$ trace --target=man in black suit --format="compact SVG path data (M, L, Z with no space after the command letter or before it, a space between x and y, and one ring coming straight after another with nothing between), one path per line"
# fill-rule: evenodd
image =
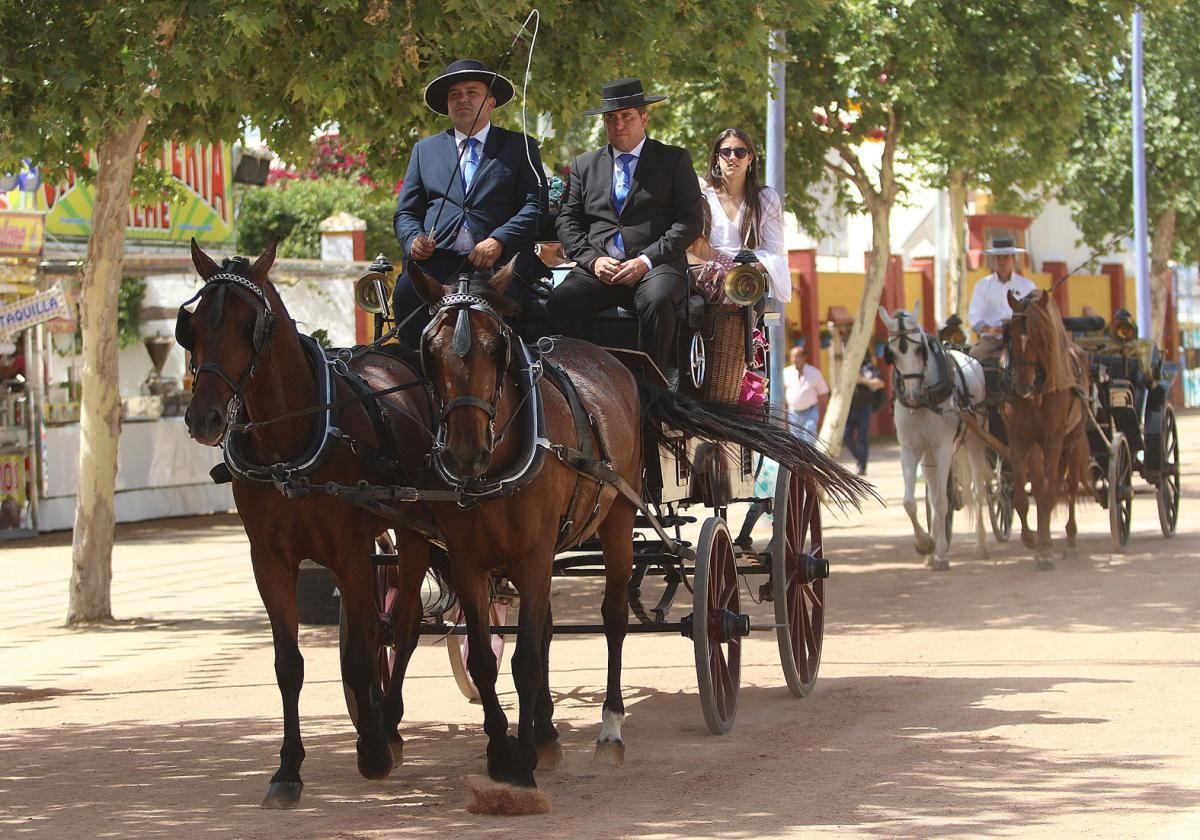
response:
M647 106L667 97L645 95L640 80L629 77L602 86L602 105L585 114L602 114L609 144L599 150L579 156L572 165L567 193L556 225L566 256L578 264L551 294L547 306L554 329L568 336L587 337L586 323L594 314L617 305L634 305L639 316L639 345L665 373L676 364L671 350L676 331L677 309L687 293L685 250L701 233L702 216L700 187L688 151L646 137Z
M540 218L545 212L545 187L538 147L530 137L489 124L491 112L514 98L513 83L474 60L458 60L449 65L424 91L425 104L434 112L451 117L453 128L418 142L414 148L394 217L394 231L408 259L420 261L424 271L445 283L453 282L459 273L498 267L517 257L516 272L527 279L550 276L548 270L532 251ZM406 272L399 277L393 296L393 310L398 324L409 318L399 334L401 343L415 348L428 318L421 310L427 306L417 295Z

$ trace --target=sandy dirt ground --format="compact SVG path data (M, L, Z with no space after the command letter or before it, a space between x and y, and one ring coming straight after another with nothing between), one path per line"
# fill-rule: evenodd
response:
M1200 460L1200 414L1181 417L1184 481L1179 535L1168 542L1160 534L1152 490L1136 496L1130 549L1119 555L1110 548L1106 511L1091 503L1082 515L1080 557L1040 573L1020 542L990 543L991 559L975 559L961 523L948 573L930 573L915 554L902 507L896 448L876 445L871 474L887 504L849 515L826 515L826 554L832 561L824 656L815 692L793 700L784 685L772 632L755 633L745 642L736 727L728 737L709 736L700 710L691 642L679 636L635 636L626 644L627 764L616 770L591 765L606 672L603 637L564 637L553 642L551 680L566 759L560 770L538 773L554 809L544 817L500 818L470 815L464 777L485 771L480 709L461 697L449 672L445 641L426 640L417 652L407 684L406 761L384 782L360 779L338 674L336 627L303 627L307 679L300 704L307 756L302 806L291 812L264 811L258 806L277 761L281 728L267 624L251 577L246 541L235 516L217 516L122 526L114 559L113 605L122 623L81 631L64 630L70 549L68 534L0 545L0 575L8 594L0 626L0 838L374 838L393 837L700 838L853 837L1200 838ZM599 580L569 579L556 583L554 609L558 621L599 621ZM516 704L508 667L505 655L502 701ZM761 604L750 611L757 622L772 620Z

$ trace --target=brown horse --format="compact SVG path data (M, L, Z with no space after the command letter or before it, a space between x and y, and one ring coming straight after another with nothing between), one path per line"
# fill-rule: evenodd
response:
M1077 495L1086 491L1089 469L1086 398L1089 388L1086 353L1069 339L1056 304L1046 291L1037 291L1022 299L1009 292L1008 300L1014 314L1006 329L1013 392L1006 405L1006 419L1013 472L1014 507L1020 518L1023 544L1036 550L1037 569L1046 570L1055 567L1051 552L1050 518L1062 492L1068 501L1066 558L1074 555L1076 542L1075 503ZM1037 532L1036 541L1027 524L1028 501L1025 486L1027 472L1037 504Z
M628 624L628 588L632 570L632 534L641 485L643 419L713 439L746 444L805 474L834 497L856 500L868 487L809 444L796 439L781 426L757 421L735 410L689 402L663 391L653 395L611 354L587 342L559 337L542 342L537 359L514 335L499 311L499 295L514 276L509 267L494 274L490 295L445 287L410 263L414 286L435 312L421 339L422 366L441 406L432 460L446 483L480 499L474 510L439 504L430 508L448 546L450 579L466 616L470 645L468 667L484 705L489 776L523 788L535 788L533 770L548 759L557 762L560 753L548 685L548 660L552 626L550 588L555 552L597 534L603 549L606 579L602 613L609 650L607 686L596 758L619 764L625 753L620 729L624 715L620 681L622 646ZM519 700L517 739L512 739L495 690L496 663L488 643L489 581L499 572L520 590L521 606L513 673ZM513 421L533 400L542 402L543 429ZM541 465L522 471L532 446L547 451ZM534 796L525 796L516 810L545 808ZM486 796L478 807L491 808ZM544 370L539 380L529 371Z
M372 561L376 539L390 524L349 502L323 495L289 499L274 484L292 477L350 485L362 479L379 484L411 483L429 449L430 404L424 388L410 388L379 398L380 413L353 387L356 379L364 390L422 383L416 367L391 354L368 352L348 361L344 375L334 375L316 343L301 337L267 274L276 256L273 244L252 265L237 257L219 266L192 241L193 262L205 284L194 298L194 313L181 306L176 331L180 343L190 350L195 385L185 419L192 437L206 446L225 445L236 505L250 542L253 571L272 629L277 680L283 700L284 734L279 768L271 780L263 807L293 807L299 802L303 784L299 772L304 755L297 707L305 670L299 649L296 593L298 566L307 557L329 568L339 589L347 623L341 654L343 682L356 707L358 770L371 780L386 777L402 750L397 727L403 712L401 682L405 665L415 647L421 615L418 595L429 557L424 540L404 528L397 531L402 594L394 614L397 651L396 675L383 698L375 656L380 646ZM342 402L331 414L312 409L328 402Z

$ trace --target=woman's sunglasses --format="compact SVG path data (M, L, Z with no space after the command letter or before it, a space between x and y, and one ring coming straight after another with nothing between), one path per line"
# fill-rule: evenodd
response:
M729 160L735 157L740 160L745 159L750 151L745 147L728 147L718 149L719 155L727 160Z

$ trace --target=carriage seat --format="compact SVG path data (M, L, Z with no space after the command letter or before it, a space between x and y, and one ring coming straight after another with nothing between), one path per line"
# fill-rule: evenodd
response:
M1097 333L1103 331L1106 325L1103 317L1092 315L1087 315L1083 316L1072 316L1063 318L1063 324L1067 331L1077 335L1084 333Z

